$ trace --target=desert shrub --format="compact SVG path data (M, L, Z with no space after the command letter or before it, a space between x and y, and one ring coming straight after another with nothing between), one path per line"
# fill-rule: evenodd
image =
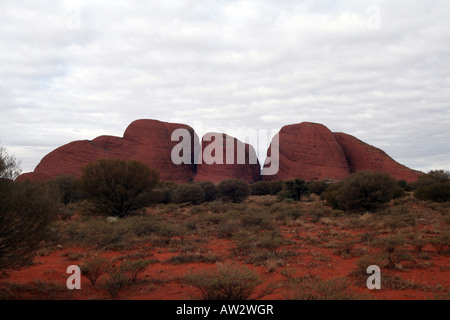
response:
M337 204L339 208L348 211L362 212L367 211L375 211L380 209L393 198L396 190L398 188L396 180L392 178L389 174L380 172L360 171L350 175L343 180L342 185L336 198Z
M414 195L417 199L424 200L428 200L430 201L442 203L450 201L450 183L436 183L426 186L420 187L414 191Z
M305 195L309 194L309 188L307 183L303 180L297 178L297 179L285 181L283 189L279 194L280 199L292 199L296 201L297 201L301 200L301 197Z
M7 269L22 265L30 261L33 253L41 243L41 241L48 239L50 228L50 224L56 219L57 215L56 197L46 185L25 181L12 183L6 182L2 182L3 186L0 192L0 269Z
M447 233L442 234L431 239L431 241L430 241L432 245L436 250L438 254L444 254L448 253L450 245L450 235L447 231Z
M181 184L176 187L172 195L173 199L172 203L173 202L178 204L182 203L186 203L188 202L197 205L204 201L205 195L203 189L200 185L192 183L187 183L185 184Z
M252 191L252 195L275 195L283 189L284 181L280 180L276 180L274 181L258 181L251 184Z
M83 275L90 281L92 285L95 285L99 277L104 274L109 272L111 268L111 261L108 259L100 257L93 257L81 265L80 267L82 275Z
M168 204L172 202L174 191L176 189L177 185L176 183L168 181L162 181L157 184L153 190L153 196L155 200L155 202L159 203Z
M167 222L160 222L157 226L156 234L157 233L158 234L165 245L169 245L172 238L177 237L182 237L186 235L187 231L187 230L183 225Z
M287 287L284 293L285 299L294 300L351 300L358 299L358 295L351 289L351 282L343 278L328 280L322 280L320 277L312 275L306 275L296 278L290 278L288 281Z
M440 169L436 170L432 170L428 172L428 176L432 177L433 178L439 183L443 183L449 181L450 181L450 171L447 171Z
M240 215L239 219L243 227L247 229L257 227L255 228L266 229L271 229L273 228L273 224L271 220L270 219L270 214L267 212L263 210L255 210L251 209L253 210L247 210Z
M386 267L391 268L396 268L400 262L412 260L412 256L401 248L406 241L407 240L397 236L390 236L385 238L380 238L377 243L380 248L381 246L382 252L381 257L385 259L388 263Z
M248 255L257 252L264 251L275 252L282 245L286 243L280 232L277 230L269 230L255 233L248 231L240 231L234 234L233 238L236 248L233 254L240 255Z
M240 226L239 222L235 221L226 221L226 222L218 224L216 229L218 234L219 238L230 238L232 237L234 233L236 233Z
M152 200L151 191L157 184L159 175L156 171L137 161L129 161L114 159L102 159L95 163L88 164L83 171L81 179L81 186L84 193L90 202L92 202L101 213L109 215L122 217L132 211L148 205Z
M422 175L417 178L417 179L413 184L415 188L416 189L432 185L438 182L433 176L427 175Z
M80 188L79 181L75 177L68 175L61 175L48 182L51 188L53 188L54 192L59 195L60 201L65 204L80 202L84 200L85 198Z
M312 181L308 183L310 193L313 193L320 196L327 188L329 184L324 181Z
M218 196L218 192L216 187L215 184L209 181L203 181L198 183L198 185L202 188L204 195L204 201L208 201L207 202L216 200L217 196Z
M413 183L409 183L405 180L398 180L397 183L400 188L407 192L413 191L416 187Z
M137 280L138 275L145 271L151 261L149 260L145 260L141 259L139 260L135 260L133 261L129 260L125 261L121 264L120 269L128 278L131 282L136 282Z
M230 201L235 203L239 203L245 200L251 193L251 189L250 185L246 182L242 180L234 179L227 179L220 182L217 188L220 195L222 199L226 201Z
M66 284L49 282L44 282L40 280L36 280L25 284L19 283L11 283L13 282L2 283L2 288L0 291L0 300L73 300L73 290L67 290Z
M116 267L110 270L108 279L104 282L103 286L111 296L114 300L115 299L120 291L130 283L129 279L126 275L121 269Z
M208 270L191 273L185 276L185 280L188 284L197 288L201 293L203 299L208 300L247 300L254 294L256 289L261 283L258 275L253 271L244 266L240 266L232 263L219 264L215 267Z
M221 257L218 256L213 254L206 255L196 254L181 254L173 256L164 262L169 263L176 265L187 263L215 263L221 260Z
M338 209L339 207L338 201L337 199L340 194L342 184L340 183L336 183L328 185L324 192L321 194L321 198L327 206L329 206L334 209Z

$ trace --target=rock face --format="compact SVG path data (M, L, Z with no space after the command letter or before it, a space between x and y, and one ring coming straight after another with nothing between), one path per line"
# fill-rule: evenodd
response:
M201 152L198 156L197 172L194 181L210 181L216 183L226 179L241 179L249 182L259 181L261 168L254 149L251 145L242 142L235 138L225 134L219 133L207 133L202 137Z
M129 125L122 138L111 136L101 136L91 140L75 141L58 148L45 156L32 173L26 173L18 177L18 180L47 180L62 175L71 175L79 177L87 164L103 158L114 158L139 161L159 171L161 180L167 180L180 183L191 181L206 181L219 182L225 179L241 179L251 183L261 179L261 169L253 147L223 133L210 133L203 136L201 146L193 129L187 125L150 120L137 120ZM304 122L283 127L273 140L269 147L263 171L264 175L269 169L278 168L275 174L262 176L263 180L284 180L298 178L309 180L341 180L351 173L360 170L379 170L389 173L398 180L415 181L422 173L410 169L396 162L381 150L367 144L345 133L333 133L322 124ZM185 133L172 139L173 132L179 129ZM172 157L176 153L182 161L174 162ZM277 166L273 166L275 154L279 154Z
M191 134L191 144L198 143L195 139L194 130L186 125L162 122L154 120L137 120L130 124L126 130L123 138L111 136L101 136L91 141L86 140L72 142L56 149L44 157L35 169L33 174L22 175L17 179L40 180L48 180L64 174L79 177L87 164L103 158L114 158L139 161L159 171L161 180L169 180L177 182L185 182L193 179L194 165L194 155L192 155L191 164L185 164L175 165L171 159L171 152L173 147L179 143L171 140L172 132L177 129L187 129Z
M360 140L350 135L343 133L333 133L337 141L342 148L348 161L350 172L354 172L362 170L381 171L389 173L398 180L405 180L408 182L413 182L418 178L421 173L408 168L405 166L398 163L389 156L383 151Z
M281 129L278 135L279 143L279 168L278 173L271 175L264 175L263 180L285 180L297 178L308 180L318 180L331 179L340 180L346 177L350 172L345 155L341 147L337 142L332 132L323 125L309 122L303 122L303 123L285 126ZM271 145L269 146L268 155L273 156L272 148L274 143L272 139Z

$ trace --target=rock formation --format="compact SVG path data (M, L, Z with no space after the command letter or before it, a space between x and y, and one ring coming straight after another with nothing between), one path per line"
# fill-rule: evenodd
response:
M75 141L58 148L45 156L32 173L24 173L17 180L47 180L62 175L71 175L79 177L87 164L103 158L115 158L139 161L159 171L161 180L167 180L176 182L201 181L219 182L225 179L235 178L252 182L260 180L261 169L253 147L223 133L210 133L203 136L201 146L193 129L187 125L163 122L155 120L137 120L129 125L122 138L111 136L101 136L91 140ZM360 170L378 170L389 173L398 180L415 181L421 173L410 169L396 162L384 152L345 133L333 133L322 124L304 122L283 127L273 140L269 147L263 173L267 173L268 168L276 162L269 163L270 158L278 153L278 170L274 175L262 175L263 180L284 180L298 178L309 180L341 180L351 173ZM182 129L183 134L172 139L173 134L176 129ZM174 162L172 158L175 153L181 161Z
M354 172L363 170L380 171L386 172L390 174L398 180L405 180L408 182L412 182L416 180L421 173L398 163L389 156L383 151L360 140L350 135L343 133L333 133L337 141L342 148L346 156L350 172Z
M344 152L336 140L332 132L323 125L309 122L303 122L303 123L285 126L281 129L278 135L279 143L279 171L274 175L264 175L263 180L285 180L297 178L308 180L322 180L329 179L340 180L346 177L350 172ZM272 143L269 147L268 155L272 154Z
M139 161L159 171L161 180L169 180L177 182L186 182L193 179L195 164L193 154L191 164L175 165L171 159L171 151L178 141L171 141L172 132L177 129L187 129L191 134L192 146L199 141L195 141L194 129L186 125L162 122L155 120L137 120L129 125L122 138L111 136L101 136L91 141L85 140L72 142L56 149L44 157L35 169L33 174L22 175L17 179L40 180L48 180L64 174L79 177L87 164L103 158L115 158Z
M241 179L249 182L259 181L261 168L254 149L251 145L242 142L235 138L225 134L219 133L206 133L202 139L202 144L201 152L198 157L197 173L194 180L197 181L206 181L219 182L226 179Z

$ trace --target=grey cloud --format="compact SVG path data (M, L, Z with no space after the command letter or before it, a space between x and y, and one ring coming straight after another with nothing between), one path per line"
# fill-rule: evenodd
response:
M131 121L141 118L153 118L192 125L198 120L216 128L279 128L284 125L304 121L321 122L334 131L346 132L382 149L403 164L425 171L439 167L449 169L450 143L450 70L446 63L450 54L449 4L445 1L278 1L201 1L176 0L164 1L94 1L67 2L0 1L0 58L3 64L0 70L0 140L21 161L24 171L31 171L47 152L72 140L93 138L101 134L121 135ZM377 5L381 14L381 30L367 29L367 7ZM68 18L79 19L79 25L70 25Z

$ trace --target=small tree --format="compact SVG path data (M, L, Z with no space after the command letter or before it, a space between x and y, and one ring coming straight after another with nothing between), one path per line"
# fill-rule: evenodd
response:
M0 269L9 269L27 263L35 250L39 245L41 241L47 239L50 223L55 220L57 212L55 197L45 185L25 181L21 182L7 183L5 187L0 191Z
M28 181L20 182L12 182L20 173L20 168L14 157L7 154L4 148L0 148L0 269L9 269L23 264L29 261L34 251L42 241L47 237L50 223L56 218L57 210L55 204L56 200L50 190L45 185L32 183Z
M6 179L13 180L17 178L20 174L21 173L20 164L16 159L14 156L8 154L4 147L0 147L0 179Z
M217 188L220 194L222 199L226 201L231 201L235 203L239 203L245 200L251 193L251 189L250 185L246 182L242 180L234 179L230 179L221 181Z
M81 191L79 183L74 176L66 175L62 175L55 178L49 182L50 186L54 189L55 193L58 194L62 203L66 204L79 202L84 200L84 196Z
M286 181L282 192L282 197L285 198L289 198L294 200L299 201L303 195L305 195L309 194L309 188L307 183L303 180L296 178L298 179L290 180Z
M81 187L88 200L93 203L100 212L108 215L122 217L132 211L143 207L151 203L152 199L151 191L157 184L159 177L158 172L139 162L114 159L104 159L97 162L87 165L83 172L81 179Z
M439 170L432 170L428 172L428 175L432 177L438 182L445 182L450 181L450 172L441 169Z

